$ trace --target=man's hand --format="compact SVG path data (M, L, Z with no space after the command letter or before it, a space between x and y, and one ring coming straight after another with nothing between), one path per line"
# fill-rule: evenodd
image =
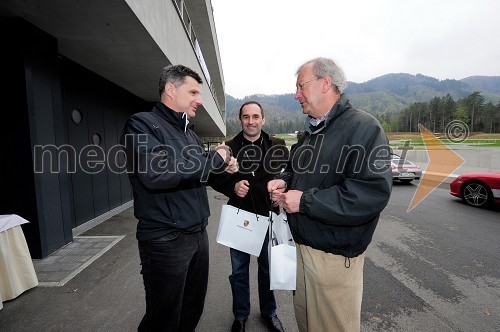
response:
M300 204L301 197L303 193L302 191L294 190L290 190L286 193L281 194L281 198L283 202L283 210L287 213L295 213L299 212Z
M277 180L273 180L269 181L267 187L271 197L271 201L273 202L273 206L277 206L282 203L283 199L282 200L282 195L286 189L286 183L284 180L278 179Z
M241 180L235 184L234 191L238 197L243 198L246 196L249 190L249 182L246 180Z
M232 155L230 147L226 145L223 141L222 143L218 145L215 149L218 154L223 158L224 162L227 166L226 165L225 171L231 174L238 172L239 168L238 162L237 161Z
M215 147L215 151L221 156L224 161L224 163L228 164L232 155L231 153L231 149L223 142L222 143Z
M229 161L227 162L227 166L225 170L227 173L232 174L238 172L239 168L238 163L235 157L230 157Z

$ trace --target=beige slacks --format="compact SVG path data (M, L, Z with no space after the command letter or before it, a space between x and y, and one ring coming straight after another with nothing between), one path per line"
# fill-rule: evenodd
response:
M328 253L303 245L297 244L297 283L294 298L294 309L299 331L317 332L360 331L360 321L363 286L363 270L365 254L347 260L344 256Z

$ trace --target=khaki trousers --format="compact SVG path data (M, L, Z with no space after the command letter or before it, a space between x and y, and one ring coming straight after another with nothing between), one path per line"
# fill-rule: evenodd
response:
M363 270L365 253L357 257L348 259L343 256L324 252L304 245L297 244L297 283L294 298L294 309L299 331L317 332L360 331L360 322L363 285Z

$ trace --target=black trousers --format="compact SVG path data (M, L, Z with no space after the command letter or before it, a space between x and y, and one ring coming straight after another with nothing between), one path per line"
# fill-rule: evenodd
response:
M198 233L186 234L179 232L172 235L145 241L139 241L139 251L146 297L146 313L138 327L138 331L169 331L190 332L194 331L202 314L207 288L209 264L209 245L206 230Z

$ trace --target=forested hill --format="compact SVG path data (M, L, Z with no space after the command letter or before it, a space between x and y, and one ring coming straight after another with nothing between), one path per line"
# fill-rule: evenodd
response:
M462 82L479 90L479 91L483 91L488 92L500 94L500 76L472 76L462 79L461 82Z
M375 115L388 112L397 113L414 103L428 101L435 97L443 97L448 95L455 100L466 97L475 91L480 91L486 102L490 102L496 105L500 102L500 76L473 76L458 80L440 80L420 74L415 75L400 73L398 74L389 74L381 76L363 83L349 82L345 91L353 105ZM294 93L279 95L253 95L240 99L236 99L226 94L226 103L228 136L241 130L238 120L238 110L242 103L249 100L255 100L261 103L264 107L268 130L276 133L293 131L303 127L304 120L299 103L294 98Z

